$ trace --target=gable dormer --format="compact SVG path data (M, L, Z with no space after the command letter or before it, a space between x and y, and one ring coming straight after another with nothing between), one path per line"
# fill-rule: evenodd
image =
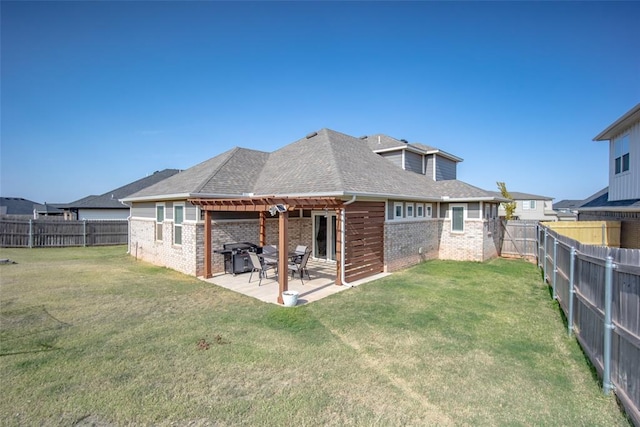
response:
M405 140L400 140L381 134L366 136L360 138L366 141L371 149L376 153L390 161L403 169L431 177L434 181L453 180L457 179L457 163L463 161L463 159L433 147L418 143L410 143Z
M594 141L609 141L609 192L608 201L614 201L640 199L640 103L635 106L594 138Z

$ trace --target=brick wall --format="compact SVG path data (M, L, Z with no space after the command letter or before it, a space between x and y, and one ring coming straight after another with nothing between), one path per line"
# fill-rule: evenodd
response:
M489 259L498 256L499 252L500 233L501 228L497 219L483 220L465 220L464 225L464 232L460 233L451 231L451 223L449 219L444 219L440 241L439 259L443 259L465 261L477 261L481 262Z
M173 221L167 221L163 222L163 241L155 241L155 220L134 218L130 220L130 254L138 258L156 265L164 266L191 275L196 275L196 263L197 241L196 232L197 224L185 222L182 226L182 245L173 245Z
M424 260L438 258L439 244L439 236L442 226L442 220L432 219L426 219L424 220L400 221L387 221L385 224L384 236L385 270L391 272L414 265Z

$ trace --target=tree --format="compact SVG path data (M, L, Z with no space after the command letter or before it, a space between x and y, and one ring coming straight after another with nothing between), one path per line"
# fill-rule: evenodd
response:
M506 214L506 219L509 220L513 219L514 214L516 207L516 203L514 201L506 203L501 203L504 209ZM502 196L507 199L513 200L511 196L506 187L505 182L496 182Z

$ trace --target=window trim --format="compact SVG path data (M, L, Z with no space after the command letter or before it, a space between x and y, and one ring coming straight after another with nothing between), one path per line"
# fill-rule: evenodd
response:
M464 204L452 204L449 206L450 216L450 229L452 233L465 233L465 224L467 217L467 206ZM462 229L454 229L454 209L462 209Z
M182 246L183 238L183 226L185 218L185 206L184 202L173 203L173 229L172 244L176 246ZM181 207L182 213L182 219L178 224L177 220L176 209ZM176 231L179 227L180 231L180 242L176 241L177 234Z
M415 204L415 208L416 218L424 218L425 214L425 209L424 204L420 203Z
M406 217L407 219L411 219L415 218L415 208L414 203L405 203Z
M404 209L404 203L402 202L394 202L394 209L393 214L394 212L393 219L395 220L399 219L403 219ZM400 208L401 215L398 215L398 208Z
M630 169L630 147L629 138L630 134L627 133L613 142L614 175L619 175L628 172Z
M163 202L157 202L155 206L155 223L154 236L154 240L160 242L164 241L163 229L163 225L166 220L166 204ZM159 217L158 213L160 208L162 209L162 220L158 221Z
M427 203L426 205L425 203L425 218L432 218L433 212L433 207L431 203Z

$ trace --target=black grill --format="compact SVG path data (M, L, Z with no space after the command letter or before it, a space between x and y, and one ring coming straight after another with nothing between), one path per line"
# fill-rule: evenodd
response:
M225 273L236 274L251 271L252 265L249 256L249 252L260 253L260 247L252 243L246 242L232 242L223 244L223 249L214 251L214 253L222 254L224 257L224 265Z

